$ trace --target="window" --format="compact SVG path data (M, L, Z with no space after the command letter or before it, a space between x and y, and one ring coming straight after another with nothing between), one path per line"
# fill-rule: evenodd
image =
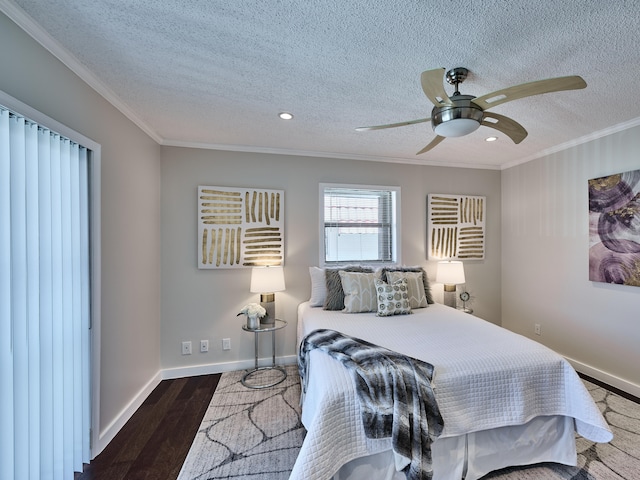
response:
M320 208L322 249L321 256L321 264L344 263L394 263L398 261L400 243L398 221L399 216L400 188L396 187L320 184Z

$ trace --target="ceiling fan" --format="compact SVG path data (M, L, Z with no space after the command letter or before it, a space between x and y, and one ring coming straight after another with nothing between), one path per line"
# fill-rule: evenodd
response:
M425 71L421 74L421 86L426 96L434 105L430 117L390 124L355 128L359 131L375 130L405 126L430 121L436 136L431 142L415 155L427 152L448 137L457 137L469 134L478 129L481 125L498 130L508 136L517 145L529 134L520 124L507 117L486 110L506 102L545 93L586 88L587 84L580 76L566 76L526 83L506 88L478 97L459 93L459 85L466 79L469 72L466 68L458 67L445 72L444 68ZM444 74L448 83L455 86L455 91L450 98L444 89L442 79Z

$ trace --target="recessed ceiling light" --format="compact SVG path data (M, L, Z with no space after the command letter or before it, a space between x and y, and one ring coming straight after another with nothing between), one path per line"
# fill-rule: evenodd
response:
M284 120L290 120L294 117L293 116L291 113L285 112L281 112L280 114L279 112L279 117Z
M498 138L499 137L491 136L485 139L486 142L492 142L497 140Z

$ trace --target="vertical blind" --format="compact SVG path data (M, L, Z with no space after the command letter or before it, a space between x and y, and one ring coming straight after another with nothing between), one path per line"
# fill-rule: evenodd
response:
M73 471L82 471L82 464L90 460L89 439L90 430L89 345L90 307L89 272L88 164L90 153L86 148L0 106L0 418L0 479L74 479Z

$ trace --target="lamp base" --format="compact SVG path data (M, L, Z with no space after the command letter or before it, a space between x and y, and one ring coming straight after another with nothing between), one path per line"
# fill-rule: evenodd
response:
M275 294L273 293L260 294L260 304L266 311L266 315L259 320L262 325L271 325L275 324Z
M455 287L453 291L447 291L445 288L444 295L444 304L447 306L451 307L456 308L456 303L457 303Z

